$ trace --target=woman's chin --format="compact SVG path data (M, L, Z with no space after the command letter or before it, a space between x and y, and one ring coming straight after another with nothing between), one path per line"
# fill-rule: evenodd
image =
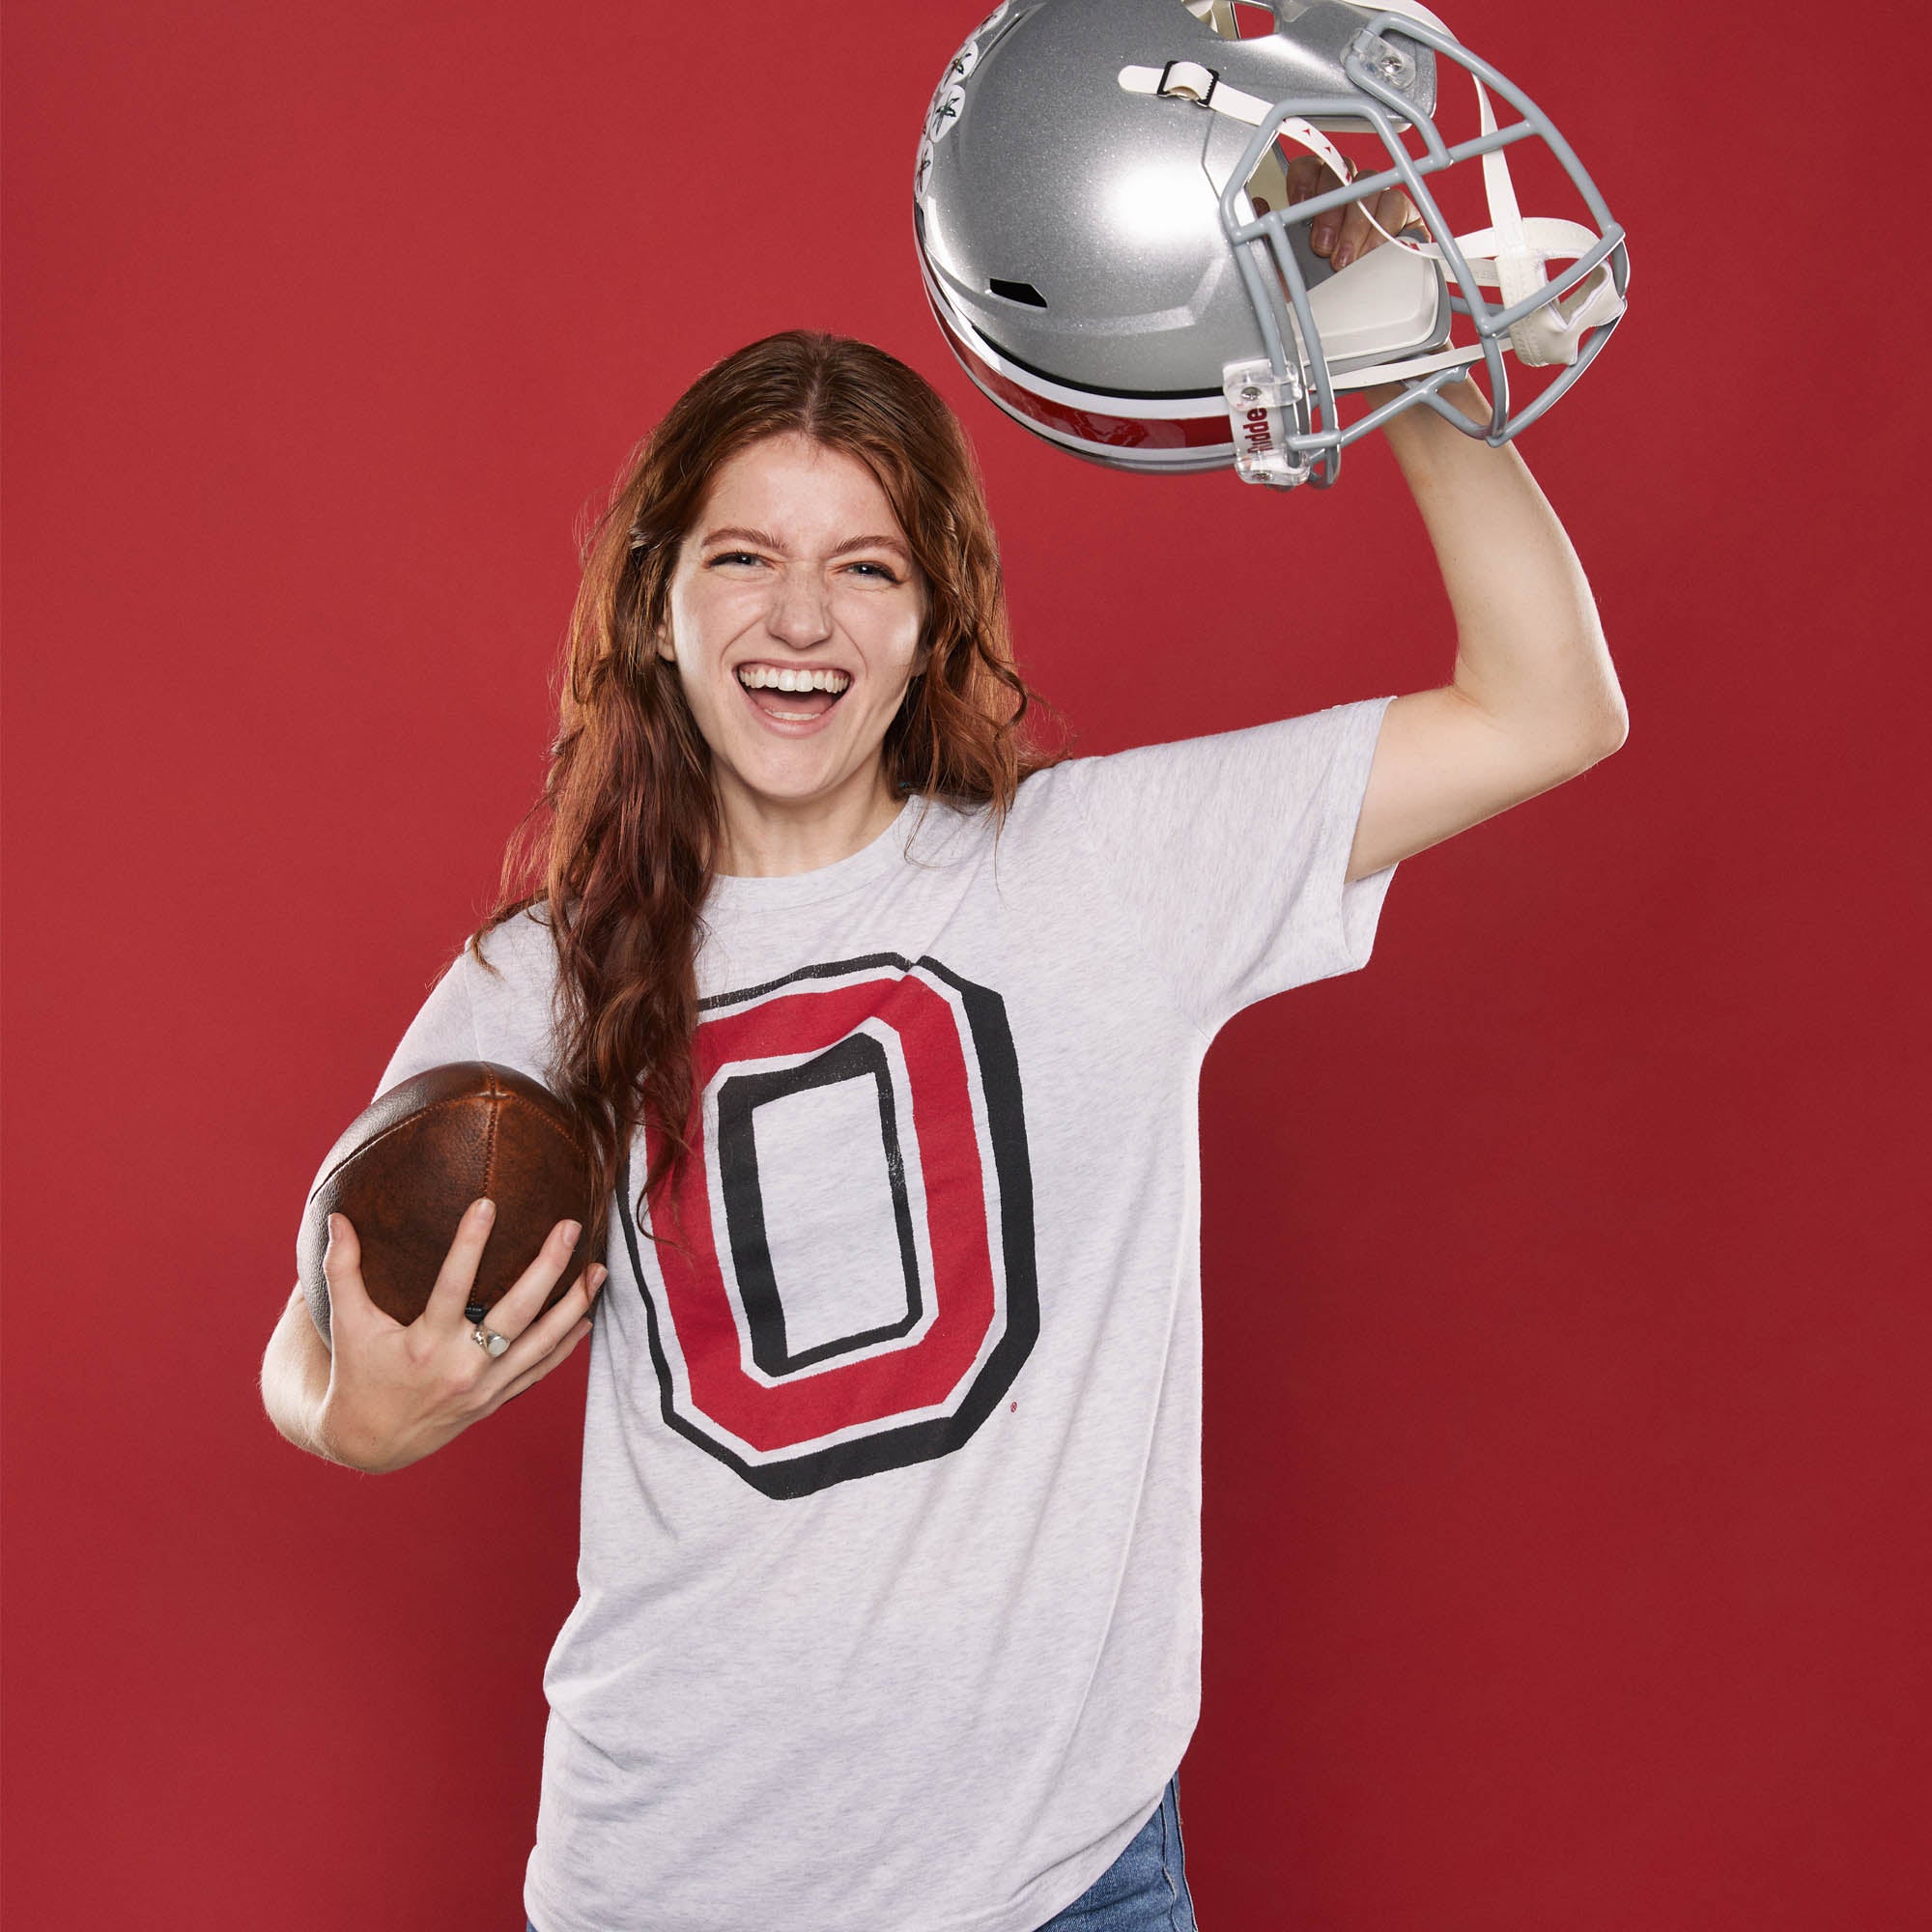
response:
M731 776L749 798L767 810L794 810L809 807L852 788L870 789L868 776L876 782L877 753L869 763L874 768L869 774L866 762L852 763L845 749L811 737L786 745L735 748L729 763Z

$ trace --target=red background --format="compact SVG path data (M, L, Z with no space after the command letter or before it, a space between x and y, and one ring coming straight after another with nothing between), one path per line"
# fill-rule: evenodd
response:
M922 304L907 187L926 95L982 1L902 7L12 1L7 50L7 1906L22 1927L510 1927L535 1815L547 1646L572 1602L582 1364L406 1475L363 1480L297 1454L266 1423L253 1383L317 1158L368 1094L439 963L488 905L503 839L541 780L579 515L701 365L773 328L817 325L875 339L934 378L981 448L1026 667L1098 752L1446 682L1455 646L1426 542L1384 448L1364 444L1334 491L1274 497L1224 476L1159 483L1081 466L1013 429L970 388ZM1633 314L1603 359L1521 445L1590 568L1633 718L1628 747L1585 777L1404 864L1369 968L1245 1012L1211 1052L1206 1075L1206 1705L1181 1775L1190 1872L1203 1925L1328 1932L1695 1932L1922 1925L1928 1785L1923 985L1921 458L1922 248L1898 113L1804 133L1796 112L1858 70L1916 71L1901 27L1846 24L1828 44L1789 0L1727 17L1651 0L1593 12L1464 0L1450 22L1555 113L1632 233Z

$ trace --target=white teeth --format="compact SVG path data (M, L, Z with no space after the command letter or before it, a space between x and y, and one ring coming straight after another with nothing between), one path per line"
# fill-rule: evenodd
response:
M834 669L797 669L747 665L737 669L738 680L748 689L773 689L790 692L816 690L837 694L843 691L850 682L849 674Z

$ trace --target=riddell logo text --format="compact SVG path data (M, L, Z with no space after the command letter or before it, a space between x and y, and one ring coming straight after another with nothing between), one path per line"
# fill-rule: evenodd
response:
M1268 427L1266 409L1257 408L1247 412L1245 428L1243 434L1247 444L1251 451L1266 450L1270 445L1272 440Z

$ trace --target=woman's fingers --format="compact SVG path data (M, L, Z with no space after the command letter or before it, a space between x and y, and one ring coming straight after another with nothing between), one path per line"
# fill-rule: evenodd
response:
M514 1378L501 1392L497 1406L513 1399L560 1366L590 1332L592 1324L588 1316L579 1318L563 1346L554 1349Z
M469 1332L474 1324L465 1311L470 1304L478 1267L494 1223L494 1204L486 1198L472 1203L462 1218L425 1307L425 1324L429 1332L441 1336ZM528 1324L571 1262L582 1224L567 1220L554 1225L539 1253L516 1283L491 1306L487 1321L493 1331L513 1339Z
M340 1212L328 1215L328 1236L322 1264L328 1288L331 1338L340 1323L359 1324L372 1321L393 1327L401 1326L371 1301L361 1275L359 1242L352 1223Z
M1287 163L1284 171L1291 205L1329 191L1340 185L1338 177L1321 157L1303 151ZM1316 254L1328 255L1341 226L1343 210L1333 209L1318 216L1310 228L1310 244Z
M426 1303L423 1320L431 1333L447 1334L469 1325L463 1317L494 1221L495 1204L485 1197L471 1203L463 1215Z
M1330 257L1332 266L1339 270L1401 232L1415 215L1405 192L1391 187L1349 207L1336 243Z
M1340 205L1318 215L1309 227L1309 245L1315 254L1326 258L1339 270L1416 220L1416 213L1403 190L1391 186L1367 200ZM1291 205L1330 191L1340 185L1336 173L1317 156L1305 152L1289 160L1284 170Z
M569 1334L578 1321L586 1320L607 1272L601 1264L592 1264L554 1307L539 1316L517 1323L513 1344L493 1365L499 1378L514 1380L549 1356ZM498 1327L496 1316L526 1284L522 1282L493 1309L488 1324L499 1333L511 1334L511 1327Z
M573 1220L555 1223L537 1255L514 1284L492 1306L485 1320L491 1330L515 1340L534 1321L554 1286L570 1266L581 1233L581 1225Z
M1333 185L1336 178L1317 155L1303 151L1291 157L1283 167L1290 204L1306 199Z

